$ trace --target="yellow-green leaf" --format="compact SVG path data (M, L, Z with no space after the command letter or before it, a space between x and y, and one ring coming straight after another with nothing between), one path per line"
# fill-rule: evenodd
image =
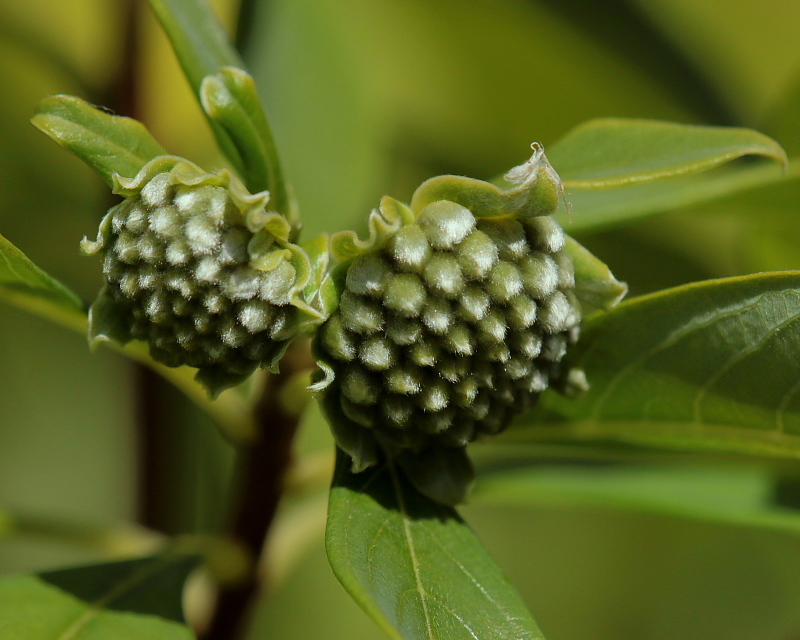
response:
M577 127L548 149L548 157L568 189L605 189L700 172L745 156L757 156L775 161L785 166L787 162L786 154L778 143L763 134L745 128L701 126L635 119L604 118L589 121Z
M60 145L69 150L95 169L110 186L114 185L112 178L114 174L132 179L147 162L166 152L139 121L130 118L114 115L74 96L57 95L46 98L37 105L36 114L31 120L34 125Z
M87 322L86 307L79 297L62 284L47 274L34 264L16 247L0 234L0 300L46 317L59 323L84 332Z

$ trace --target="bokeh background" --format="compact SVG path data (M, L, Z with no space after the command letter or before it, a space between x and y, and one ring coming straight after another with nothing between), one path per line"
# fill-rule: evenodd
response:
M260 86L289 176L299 200L308 235L362 226L366 214L384 193L406 200L421 180L442 172L489 178L527 159L531 141L547 145L586 119L605 115L753 127L777 138L792 155L800 152L800 5L794 0L245 0L242 4L228 0L216 4ZM83 338L6 306L0 306L0 511L100 528L136 522L167 533L214 531L222 519L232 453L209 420L169 386L104 348L91 355ZM521 592L550 640L709 640L795 640L800 637L800 539L794 536L593 507L490 508L476 503L463 512ZM144 2L123 0L0 0L0 232L46 270L90 300L99 286L99 265L76 251L113 201L98 177L28 124L35 102L53 93L70 93L142 119L168 150L210 167L221 164L208 130L165 40ZM791 181L580 238L630 284L632 295L695 280L773 269L800 268L800 183ZM373 640L383 636L337 584L323 555L321 507L292 521L310 542L259 609L251 638ZM102 557L99 549L45 535L4 537L0 531L0 572L38 570ZM299 445L306 453L331 447L318 414L310 412Z

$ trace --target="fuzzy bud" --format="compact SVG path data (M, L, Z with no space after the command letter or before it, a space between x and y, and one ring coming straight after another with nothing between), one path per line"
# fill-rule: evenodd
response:
M289 224L277 214L267 212L268 193L251 195L229 173L207 174L186 160L163 155L150 162L131 180L118 178L116 192L126 197L104 217L96 243L84 239L83 252L102 254L106 285L92 309L92 338L110 337L124 343L133 338L147 342L153 359L168 366L188 365L200 369L199 377L214 392L242 380L258 366L274 367L298 329L303 307L299 294L309 277L308 259L300 248L289 242Z

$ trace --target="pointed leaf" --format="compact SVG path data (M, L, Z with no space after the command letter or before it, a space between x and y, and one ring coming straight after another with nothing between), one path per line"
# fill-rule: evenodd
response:
M215 75L224 67L243 67L242 61L230 43L227 35L208 0L149 0L150 5L167 35L177 56L179 62L196 96L200 100L201 85L205 77ZM243 177L245 168L240 154L230 136L220 124L206 114L217 142L225 156Z
M697 126L647 120L606 118L593 120L580 125L548 149L548 157L568 189L601 189L622 186L704 171L741 157L752 155L774 160L785 166L787 162L786 154L777 142L753 130L738 128Z
M139 121L130 118L114 115L74 96L56 95L45 99L37 105L36 114L32 119L33 124L60 145L69 150L95 169L111 187L115 186L111 177L115 174L128 178L134 177L145 164L157 156L167 153Z
M188 574L197 564L197 558L186 556L163 556L97 565L31 575L0 577L0 618L3 636L28 640L90 640L96 638L108 640L191 640L195 636L184 622L181 605L183 585Z
M282 176L277 154L265 113L250 76L242 70L244 65L208 0L148 0L171 42L183 70L204 110L220 148L252 192L268 190L272 193L277 210L291 219L294 215L292 203Z
M77 295L33 264L24 254L4 237L0 235L0 299L6 302L50 319L74 329L81 331L85 330L87 319L85 305Z
M232 67L224 67L218 74L206 77L201 84L200 91L201 104L209 118L219 124L230 137L242 160L242 178L251 192L270 191L270 208L288 217L297 224L296 213L285 185L273 136L254 82L251 76L243 70Z
M547 391L539 408L523 417L519 424L528 428L511 430L510 437L539 438L605 438L675 447L741 451L747 453L800 457L800 276L800 272L779 272L697 283L630 300L609 312L591 316L568 362L584 370L592 388L578 400L567 400Z
M81 334L86 336L89 323L88 308L78 296L36 266L17 248L0 235L0 300L49 319ZM160 365L149 357L147 348L143 343L135 342L118 349L126 355L153 369L172 382L214 417L232 438L238 441L252 437L253 426L244 402L234 393L226 394L223 399L212 403L203 389L192 380L195 370L187 367L173 368ZM112 337L122 343L131 338L126 330L111 313L100 321L93 317L90 339L100 336Z
M454 510L435 503L416 492L393 466L384 463L359 474L350 472L350 459L339 451L336 472L331 493L326 541L329 559L334 572L353 598L392 638L408 640L470 640L489 638L493 640L530 640L543 638L541 633L516 592L488 555L472 532Z
M791 161L789 170L784 173L778 165L761 163L751 164L733 163L702 174L685 175L655 182L637 183L613 189L573 189L566 195L571 207L568 213L563 206L555 217L569 233L579 233L609 227L647 216L685 207L701 204L758 187L784 183L796 178L800 171L800 162Z
M51 320L85 336L90 322L87 305L74 293L36 266L16 247L0 234L0 301L8 303ZM215 402L210 401L205 391L192 380L195 370L188 367L172 368L157 363L150 358L146 345L135 341L123 348L117 347L120 352L155 370L174 384L213 416L233 440L246 440L252 437L254 428L245 403L240 396L232 393ZM105 316L94 313L91 324L90 340L101 336L113 338L122 344L130 339L127 327L112 312ZM103 298L101 306L109 301Z

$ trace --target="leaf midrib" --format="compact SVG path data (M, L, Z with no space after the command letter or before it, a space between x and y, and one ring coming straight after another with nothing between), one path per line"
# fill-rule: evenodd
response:
M105 595L91 603L88 603L88 609L82 614L66 629L55 640L74 640L78 634L100 615L106 607L138 585L154 575L167 564L169 559L162 557L139 569L126 579L120 582Z
M423 584L413 536L410 528L410 524L404 499L397 475L396 469L391 459L388 464L403 526L404 534L409 552L412 569L414 574L416 587L419 594L424 617L427 635L430 640L435 640L431 621L427 603L427 596Z

